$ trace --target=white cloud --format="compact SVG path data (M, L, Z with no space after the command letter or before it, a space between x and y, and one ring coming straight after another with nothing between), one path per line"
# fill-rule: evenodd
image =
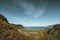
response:
M40 3L39 8L35 8L34 4L32 3L30 3L30 4L24 1L21 1L20 3L20 7L21 5L24 9L26 14L29 16L36 18L40 17L44 12L47 4L46 1L42 6ZM41 1L41 3L42 3L42 2ZM41 7L42 7L42 8L41 9Z
M27 21L26 18L27 17L21 18L10 16L6 16L8 20L10 23L19 24L23 22Z

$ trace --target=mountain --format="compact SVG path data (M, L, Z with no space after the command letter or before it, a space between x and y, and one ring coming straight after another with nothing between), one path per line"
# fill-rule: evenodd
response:
M23 29L24 28L23 25L18 25L12 24L7 21L6 17L1 14L0 15L0 40L29 40L27 39L31 40L32 40L32 39L24 35L22 31ZM18 29L22 29L22 30L18 30ZM20 31L21 31L21 32L20 33Z
M1 14L0 15L0 22L7 22L8 24L8 21L7 21L6 17Z
M20 24L15 25L17 24L12 24L8 22L7 18L1 14L0 15L0 40L60 40L60 24L50 25L49 28L45 29L47 28L39 30L24 30L24 26Z
M54 34L58 33L59 35L60 31L60 24L57 24L52 26L54 27L48 30L48 34Z
M51 28L47 31L47 35L48 35L46 39L51 40L60 40L60 24L56 24L52 26L54 27L52 28Z

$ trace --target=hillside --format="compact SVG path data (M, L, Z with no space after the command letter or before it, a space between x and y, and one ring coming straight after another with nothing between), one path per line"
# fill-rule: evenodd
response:
M4 16L0 14L0 40L60 40L60 24L56 24L51 27L53 28L39 30L24 30L24 26L20 24L15 25L17 24L13 24L9 23L5 16Z
M18 25L12 24L7 21L6 17L4 17L4 16L0 14L0 40L28 40L28 39L31 40L33 40L31 38L29 39L29 37L25 36L22 32L22 31L24 27L22 25ZM20 30L18 30L19 27ZM21 29L22 29L22 30L21 31Z

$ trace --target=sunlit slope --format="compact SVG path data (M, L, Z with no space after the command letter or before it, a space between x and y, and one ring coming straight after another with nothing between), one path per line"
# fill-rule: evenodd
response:
M35 30L24 30L24 26L20 24L16 25L17 24L12 24L7 21L6 17L4 17L4 16L0 14L0 40L60 40L60 24L53 25L52 28L47 29Z

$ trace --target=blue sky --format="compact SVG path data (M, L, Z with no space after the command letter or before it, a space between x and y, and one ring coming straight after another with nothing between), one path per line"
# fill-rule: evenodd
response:
M25 26L45 26L49 25L58 24L60 23L60 1L58 0L0 0L0 13L4 15L5 17L6 15L6 17L10 23L21 24Z

